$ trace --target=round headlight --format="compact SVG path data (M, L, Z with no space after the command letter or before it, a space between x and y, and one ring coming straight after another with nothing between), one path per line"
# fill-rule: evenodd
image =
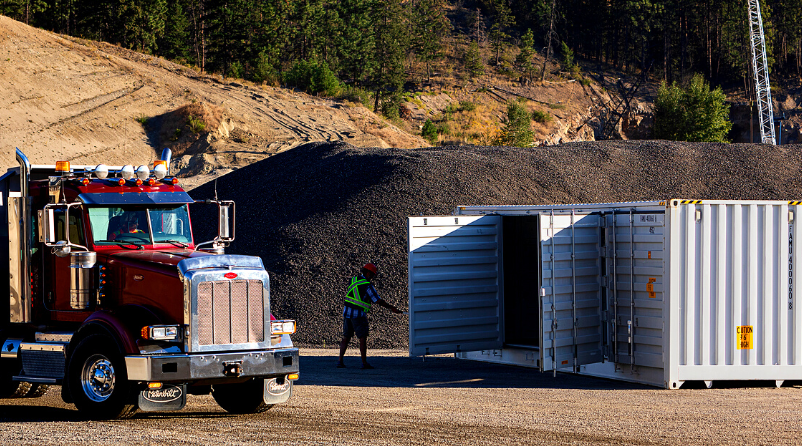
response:
M100 165L97 165L93 172L95 176L99 179L106 179L108 176L108 166L107 166L103 164L98 164Z
M150 175L150 171L148 167L144 165L142 165L137 168L136 173L137 178L141 180L145 180Z
M134 168L132 165L124 165L120 172L123 179L128 180L132 179L135 175Z
M154 167L154 168L153 172L156 178L160 180L164 178L165 177L167 173L167 169L165 165L163 164L159 164Z

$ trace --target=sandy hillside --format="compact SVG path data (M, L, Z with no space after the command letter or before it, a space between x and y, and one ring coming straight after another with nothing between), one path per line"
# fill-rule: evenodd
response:
M188 68L111 45L65 37L28 26L0 15L0 77L3 81L0 97L0 171L16 164L13 156L15 147L22 149L33 164L51 164L64 158L74 163L143 164L155 159L164 147L180 142L162 138L155 125L171 121L163 118L188 105L203 104L221 113L219 124L194 137L200 139L174 157L174 168L200 175L185 182L191 187L211 178L300 144L312 141L346 141L356 146L408 148L426 146L426 142L386 123L364 108L317 98L280 88L243 85L216 77L203 76Z

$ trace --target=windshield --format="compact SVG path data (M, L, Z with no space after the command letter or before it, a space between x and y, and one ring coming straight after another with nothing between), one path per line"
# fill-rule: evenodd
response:
M157 243L168 243L178 246L186 247L192 242L187 205L174 205L157 207L132 206L120 207L91 207L88 211L94 241L94 245L143 245Z

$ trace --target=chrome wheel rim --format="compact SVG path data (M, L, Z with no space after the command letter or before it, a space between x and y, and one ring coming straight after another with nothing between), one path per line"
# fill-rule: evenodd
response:
M101 355L94 355L86 360L81 375L81 385L86 396L91 400L95 402L102 402L108 399L113 392L116 379L114 367L109 359Z

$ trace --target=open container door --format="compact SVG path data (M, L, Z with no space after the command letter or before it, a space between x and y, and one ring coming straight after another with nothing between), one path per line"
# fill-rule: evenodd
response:
M500 296L501 283L499 247L501 236L501 216L437 216L433 217L412 217L408 219L409 267L409 350L411 356L502 348Z
M580 365L602 362L601 295L601 241L600 214L577 214L571 210L546 212L540 213L541 293L540 317L542 334L540 347L542 371L568 369L577 372Z

